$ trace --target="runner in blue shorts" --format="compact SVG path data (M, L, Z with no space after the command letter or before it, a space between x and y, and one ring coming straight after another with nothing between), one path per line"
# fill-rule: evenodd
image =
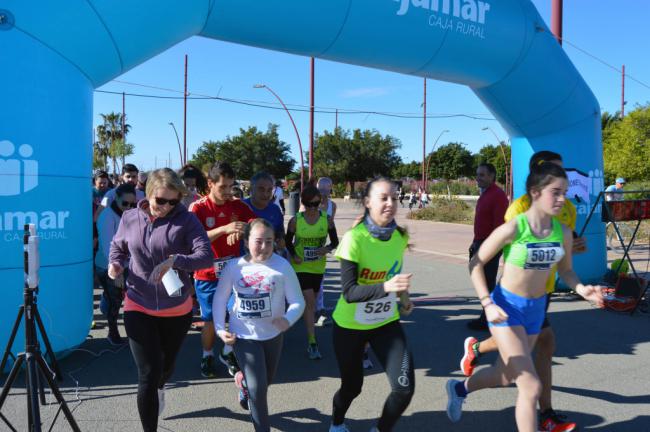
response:
M602 308L603 302L601 287L582 284L573 270L571 255L573 238L571 229L561 224L556 218L563 206L568 185L567 176L564 169L553 163L545 162L532 167L526 182L526 190L531 200L530 209L496 229L482 244L470 263L470 274L480 301L485 311L490 331L497 344L500 355L493 366L482 369L476 372L464 382L450 379L446 386L448 397L447 414L451 421L458 422L462 414L462 406L467 394L481 389L516 384L518 391L515 413L517 428L519 432L537 432L537 402L542 390L542 386L534 366L531 353L543 324L547 299L546 282L553 266L557 263L559 275L569 287L587 300ZM490 296L482 268L502 249L505 265L500 283Z

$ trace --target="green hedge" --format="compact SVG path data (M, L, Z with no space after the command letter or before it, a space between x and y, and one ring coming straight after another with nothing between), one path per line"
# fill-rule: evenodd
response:
M426 208L412 211L406 216L410 219L419 220L427 220L444 222L468 224L473 224L474 212L474 208L467 203L461 200L453 198L451 199L434 197L430 203Z

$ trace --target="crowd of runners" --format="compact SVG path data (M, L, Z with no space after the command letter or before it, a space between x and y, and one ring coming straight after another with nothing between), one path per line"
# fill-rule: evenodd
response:
M345 420L347 410L362 391L364 368L374 368L367 353L370 348L387 376L391 389L371 431L391 431L411 401L415 386L414 362L399 318L414 310L409 296L412 275L402 273L404 256L409 247L409 233L394 219L404 194L390 178L378 177L368 182L361 197L362 209L353 227L339 238L335 223L336 206L331 197L332 181L324 177L301 186L299 212L284 225L284 189L269 173L255 173L246 190L236 183L236 173L227 162L215 162L206 172L189 165L176 172L165 167L144 175L133 164L124 164L119 185L112 186L108 174L99 171L94 177L93 202L96 247L95 262L97 280L103 289L100 306L108 321L108 342L117 345L127 343L118 330L119 313L122 308L126 334L138 372L137 405L143 431L156 431L164 406L165 385L173 374L176 356L194 320L202 322L201 337L202 352L197 354L197 367L205 378L216 377L220 361L232 376L241 407L249 411L255 431L270 431L267 396L280 362L284 332L303 318L306 358L316 361L322 358L319 346L325 342L316 338L316 327L329 323L323 302L323 278L329 253L340 262L340 295L331 317L334 351L340 375L340 388L332 397L330 432L348 431ZM505 215L471 248L470 275L492 337L480 342L471 335L464 343L460 367L468 379L447 381L447 414L452 422L460 421L463 403L481 389L515 384L518 392L514 417L519 431L574 431L578 426L553 410L550 403L551 371L554 337L546 316L557 273L571 289L597 306L603 306L600 287L581 284L572 268L572 253L585 248L583 239L574 240L575 209L565 197L568 182L559 155L544 151L532 156L525 195L512 203ZM474 370L482 354L497 350L500 354L493 366ZM498 284L488 268L503 250L504 268ZM486 175L494 180L494 168L485 165Z

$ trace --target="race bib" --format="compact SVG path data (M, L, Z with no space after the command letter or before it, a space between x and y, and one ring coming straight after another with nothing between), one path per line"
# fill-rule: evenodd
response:
M383 298L366 302L357 303L355 314L355 321L361 324L370 325L382 322L390 318L394 315L396 304L396 298L394 293L390 293L389 295Z
M257 319L271 317L272 315L271 302L271 297L270 292L263 292L265 293L251 294L245 294L237 293L237 304L236 306L237 314L238 319Z
M534 269L543 270L550 269L552 265L560 261L564 255L564 251L559 242L549 242L545 243L533 243L527 244L527 257L524 269Z
M221 276L221 274L226 265L229 260L233 258L232 256L228 256L230 257L221 258L214 260L213 264L216 277L218 280Z
M305 246L303 250L305 251L303 252L304 256L303 261L307 262L316 261L320 259L321 258L317 253L318 247L309 247Z

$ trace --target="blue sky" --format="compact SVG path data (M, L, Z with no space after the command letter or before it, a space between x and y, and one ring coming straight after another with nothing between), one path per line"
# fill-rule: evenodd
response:
M255 83L268 84L289 106L309 106L309 58L201 38L194 37L181 43L103 86L100 90L169 96L176 93L124 84L128 82L176 90L182 95L184 54L189 54L189 93L272 104L277 102L267 90L252 88ZM645 35L650 17L650 0L566 0L564 6L564 48L599 100L602 110L614 112L620 109L621 74L591 57L595 56L618 68L625 63L627 75L642 81L644 85L626 78L626 111L650 101L650 58ZM416 77L316 59L316 107L368 111L421 113L423 79ZM173 169L179 166L178 145L169 121L176 124L182 143L183 101L126 97L127 122L133 126L128 140L135 145L135 153L129 160L145 170L166 166L170 157ZM296 136L285 112L212 100L189 100L187 134L188 158L204 141L222 139L250 125L265 130L268 123L278 123L281 139L291 145L294 159L299 160ZM422 118L404 119L362 114L339 114L339 126L348 129L373 129L399 138L402 143L399 153L405 161L422 160ZM502 140L508 137L496 121L459 118L427 119L428 149L442 130L450 130L441 139L438 145L453 141L464 142L472 152L496 140L481 128L490 125ZM427 114L466 114L491 119L490 113L470 90L463 86L428 79L427 84ZM101 122L99 114L122 110L122 96L95 93L93 121L95 125ZM292 112L306 149L309 135L309 112ZM314 131L333 130L335 123L335 115L316 113ZM549 24L551 0L532 0L542 16ZM573 44L591 55L583 53L569 44Z

